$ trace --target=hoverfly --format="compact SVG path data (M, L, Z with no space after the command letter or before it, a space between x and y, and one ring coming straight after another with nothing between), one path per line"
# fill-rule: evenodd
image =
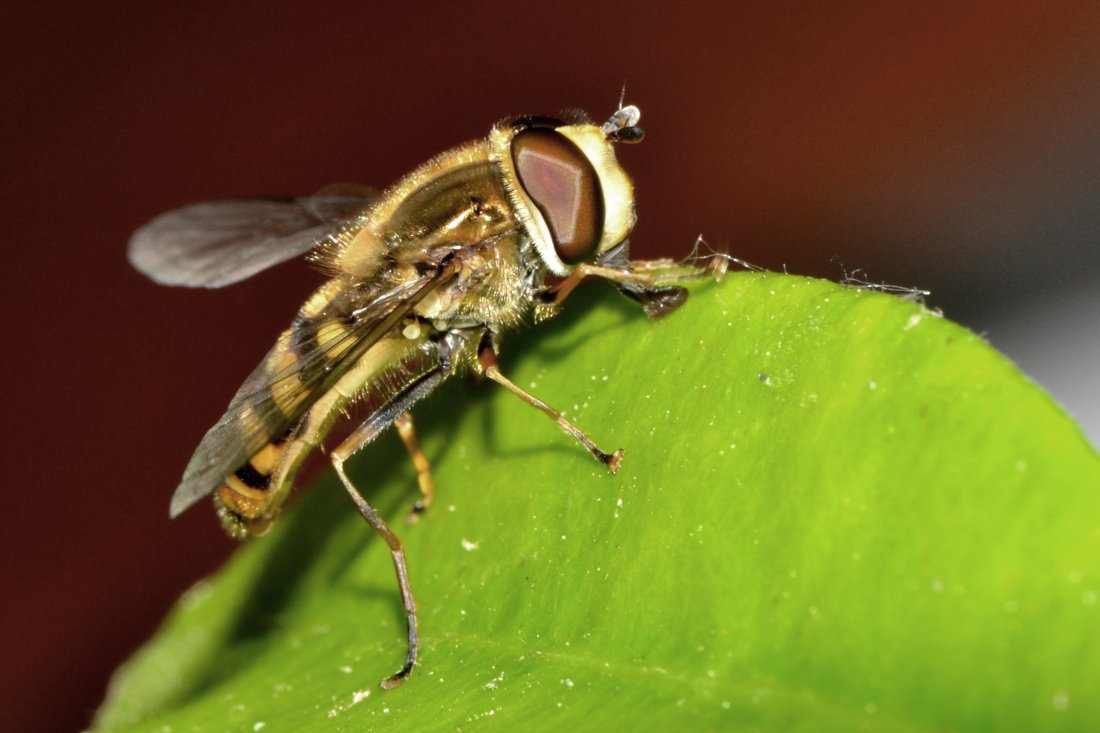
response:
M163 214L135 232L129 244L129 259L136 268L160 284L220 288L306 252L331 277L303 304L290 326L233 397L223 417L203 436L169 505L173 517L211 493L223 528L236 539L263 533L274 520L304 459L321 443L335 421L353 401L365 403L368 416L329 456L339 479L369 526L388 544L407 621L407 656L401 669L381 682L388 689L401 683L418 661L417 613L400 540L348 478L343 464L393 423L414 460L421 494L410 518L431 506L434 490L428 461L418 445L409 409L450 375L469 370L495 381L552 419L613 472L617 472L623 451L605 452L557 411L510 381L497 367L499 335L527 319L553 316L576 285L588 275L608 279L655 318L672 311L686 299L687 290L671 283L721 274L723 260L708 268L669 260L629 261L627 240L636 220L632 183L617 161L611 144L640 142L639 109L626 105L600 126L578 112L556 117L517 117L497 124L487 138L464 144L435 157L374 198L335 192L288 200L227 200L196 204Z

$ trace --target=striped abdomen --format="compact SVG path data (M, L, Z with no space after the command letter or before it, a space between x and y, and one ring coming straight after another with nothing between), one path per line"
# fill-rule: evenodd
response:
M303 422L309 423L308 416L312 411L327 417L336 405L324 397L348 367L343 362L359 344L347 314L354 306L343 283L335 280L324 285L301 308L290 328L284 331L250 381L257 385L242 411L237 429L244 434L271 436L270 440L223 480L214 493L217 511L224 529L232 536L239 538L265 532L281 505L298 466L323 435L321 430L303 431Z
M261 534L267 529L272 517L266 514L272 498L271 490L275 482L275 476L287 447L287 436L265 446L243 466L234 471L216 490L214 495L218 516L226 532L240 540L250 534Z

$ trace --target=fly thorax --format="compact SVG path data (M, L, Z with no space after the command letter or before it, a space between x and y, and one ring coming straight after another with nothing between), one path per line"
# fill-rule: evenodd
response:
M511 239L497 240L461 248L454 253L461 263L461 268L454 279L430 292L414 309L415 314L434 322L443 322L455 327L500 324L510 325L519 321L527 308L526 272L519 251Z

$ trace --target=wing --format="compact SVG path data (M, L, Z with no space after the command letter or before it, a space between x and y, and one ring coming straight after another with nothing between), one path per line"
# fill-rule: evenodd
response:
M458 267L452 264L441 264L419 277L374 293L353 303L341 302L310 317L307 328L303 327L301 314L293 327L284 332L277 344L248 378L232 399L225 413L205 435L185 470L183 478L171 501L170 514L174 517L212 491L268 443L282 437L297 425L315 401L322 395L374 344L397 325L425 296L454 277Z
M167 285L216 288L243 280L265 269L307 252L351 223L370 205L372 199L364 195L323 193L313 196L281 200L269 199L232 199L194 204L162 214L136 231L130 239L128 255L134 267L156 282Z

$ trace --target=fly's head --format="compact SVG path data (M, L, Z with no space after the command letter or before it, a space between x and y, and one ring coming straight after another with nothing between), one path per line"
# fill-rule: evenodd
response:
M623 250L636 220L633 184L617 160L613 148L615 142L639 142L644 134L638 123L640 112L634 105L619 110L603 125L593 124L577 115L568 121L547 117L522 117L506 121L495 128L490 136L492 157L500 166L510 202L545 270L559 277L567 277L582 263L593 264L601 262L615 249Z

